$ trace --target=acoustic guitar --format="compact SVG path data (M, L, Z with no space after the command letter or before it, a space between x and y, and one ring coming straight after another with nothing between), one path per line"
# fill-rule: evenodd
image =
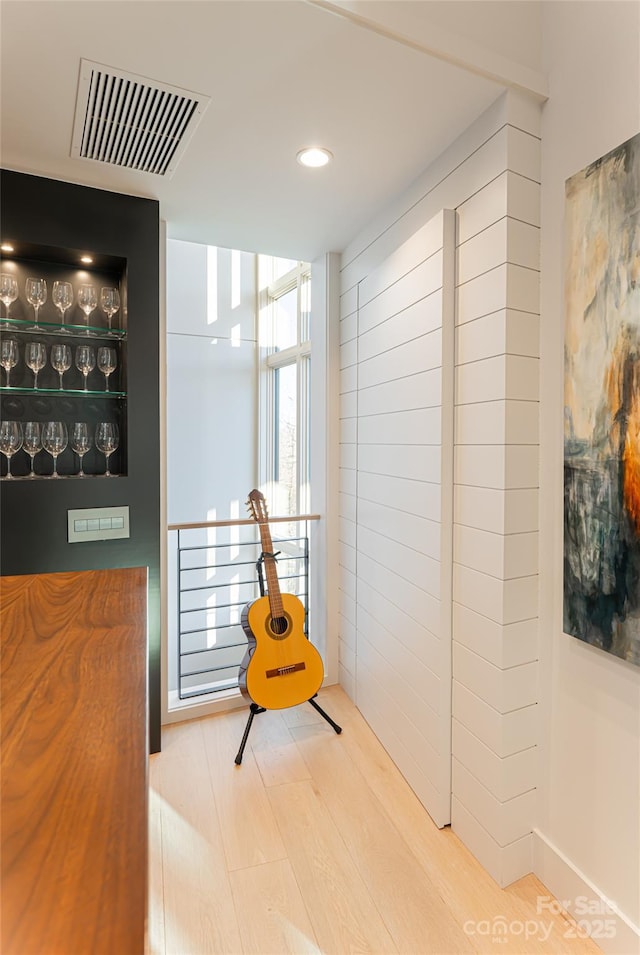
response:
M322 659L304 633L305 609L298 596L280 591L265 499L260 490L254 489L249 495L248 504L252 517L259 525L268 595L252 600L244 609L241 620L248 642L248 648L239 670L239 686L244 696L257 705L269 709L287 708L307 701L315 695L322 684L324 673Z

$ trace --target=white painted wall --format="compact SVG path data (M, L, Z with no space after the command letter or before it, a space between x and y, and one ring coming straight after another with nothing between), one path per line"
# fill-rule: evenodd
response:
M516 3L506 3L502 0L485 0L481 4L476 0L458 0L454 3L449 0L423 0L423 2L406 4L413 11L416 6L423 18L451 31L470 39L491 51L537 70L541 69L541 19L543 3L539 0L520 0Z
M538 473L539 197L540 115L538 105L508 93L511 113L504 149L496 157L495 177L459 205L457 297L453 622L453 790L452 827L502 886L530 871L537 762L537 702Z
M562 633L563 486L562 482L563 292L563 224L565 179L640 131L640 5L636 2L556 2L543 4L544 53L550 81L550 98L544 109L542 133L542 322L540 550L542 568L540 603L541 641L540 701L543 723L535 871L560 899L575 900L577 895L605 896L617 904L629 922L640 926L640 669ZM640 952L640 937L620 919L615 939L597 939L606 952Z
M312 557L310 580L310 607L314 607L312 640L323 655L326 685L338 683L338 494L339 442L338 438L339 374L339 343L337 321L328 321L327 316L337 317L339 310L339 254L330 253L311 262L312 365L310 405L311 473L311 513L322 515L320 520L309 523L310 552Z
M514 89L543 98L547 95L546 79L539 69L541 3L536 0L507 3L500 0L460 0L445 2L389 0L309 0L363 28L384 36L388 41L386 55L390 55L395 44L402 44L429 56L463 68L460 77L469 72L497 83L496 94L502 88Z
M344 301L356 304L356 311L342 319L342 401L341 440L345 462L344 477L351 482L341 497L341 534L350 567L343 566L341 612L350 625L349 660L358 706L437 824L442 827L451 821L451 640L454 292L455 216L450 210L438 214L363 279Z
M352 427L354 386L364 357L353 352L358 287L444 207L457 210L456 347L453 565L453 828L502 885L531 870L531 836L536 778L537 496L539 108L535 102L511 91L498 100L401 196L377 216L350 245L342 256L341 337L342 344L341 559L342 614L340 620L341 683L359 701L358 657L360 650L359 602L354 593L356 490L367 452ZM397 501L395 522L400 523L403 502ZM401 447L392 455L402 469Z
M395 34L409 36L417 42L433 43L435 30L437 44L442 47L444 38L449 39L460 57L465 41L470 45L463 50L466 55L474 49L482 52L482 57L488 62L488 55L493 54L494 60L505 58L539 71L541 64L541 9L543 4L538 0L523 0L507 3L502 0L421 0L417 2L400 2L396 0L338 0L340 6L386 27Z

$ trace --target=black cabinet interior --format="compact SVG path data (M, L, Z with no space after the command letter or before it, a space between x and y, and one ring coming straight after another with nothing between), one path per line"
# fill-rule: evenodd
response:
M0 338L16 340L18 361L8 374L3 369L0 387L0 418L21 422L36 421L43 427L47 420L61 420L67 425L69 442L57 460L57 474L68 477L80 473L80 461L73 451L72 431L75 422L85 422L92 440L92 447L83 455L82 470L85 476L103 475L106 469L105 457L96 446L94 435L99 422L106 421L118 425L119 447L110 455L109 468L112 475L127 474L127 401L126 260L115 256L97 255L91 265L80 264L81 251L20 243L20 254L2 257L2 270L16 279L20 295L3 313L0 323ZM116 287L120 293L121 307L109 326L108 318L99 306L87 317L77 303L77 292L83 284L93 285L98 293L102 287ZM27 302L25 289L28 277L44 278L48 293L47 300L39 309L36 327L34 307ZM65 312L63 325L61 313L52 300L51 291L56 280L69 282L74 290L74 304ZM34 370L27 365L26 350L30 343L41 343L47 360L37 374L37 390L34 386ZM53 366L53 346L65 344L70 348L71 366L60 375ZM11 473L17 478L29 476L31 463L24 449L12 456ZM35 454L33 473L38 477L52 475L53 461L44 449ZM113 349L117 365L107 382L99 366L100 347ZM94 366L85 377L77 365L78 347L90 348ZM8 468L3 455L0 459L0 477L6 477Z
M142 565L148 568L150 750L160 749L160 469L159 434L159 215L157 202L5 170L1 171L1 239L15 250L3 258L18 277L19 299L10 306L10 317L27 320L34 317L24 295L24 278L34 274L46 279L50 290L55 278L71 281L76 292L83 277L89 284L117 286L121 291L121 311L114 316L113 325L127 333L121 340L113 339L120 364L111 386L127 396L113 397L54 394L58 374L48 366L45 394L18 393L32 384L32 375L20 355L21 377L15 377L16 392L1 394L2 418L17 420L117 420L121 430L121 448L112 456L110 469L117 477L103 478L104 458L95 448L85 456L84 469L92 477L76 478L78 461L70 450L59 457L60 472L67 480L2 480L0 487L1 508L0 571L5 575L88 570ZM130 535L129 539L67 543L67 510L118 505L129 506ZM73 348L81 342L95 346L112 343L106 337L84 338L81 332L58 338L51 328L44 337L24 328L17 334L2 328L2 334L18 338L21 349L28 340L67 341ZM61 319L50 298L40 309L39 321L52 324ZM28 473L28 456L21 451L12 459L12 474ZM74 303L64 322L83 326L85 318ZM89 324L106 325L106 318L98 309ZM100 392L102 375L94 369L92 383ZM68 371L70 391L82 386ZM92 265L82 265L78 259L84 254L93 257Z

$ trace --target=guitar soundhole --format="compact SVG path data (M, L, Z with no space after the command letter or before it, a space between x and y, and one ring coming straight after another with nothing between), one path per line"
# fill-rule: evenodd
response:
M274 636L280 637L285 635L289 627L289 621L286 616L281 616L270 619L270 629Z

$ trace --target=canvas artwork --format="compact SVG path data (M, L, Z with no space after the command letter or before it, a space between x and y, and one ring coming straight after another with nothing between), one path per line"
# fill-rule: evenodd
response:
M569 179L566 184L565 365L564 540L564 630L571 635L640 666L640 133Z

